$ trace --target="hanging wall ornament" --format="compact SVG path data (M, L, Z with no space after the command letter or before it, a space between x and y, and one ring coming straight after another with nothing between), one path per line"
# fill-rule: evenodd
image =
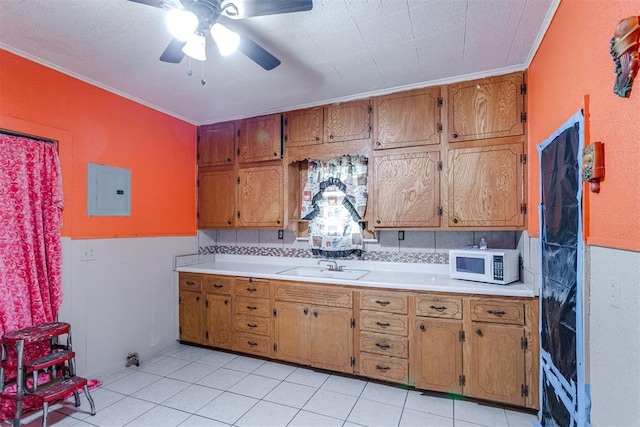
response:
M614 86L614 92L621 97L629 97L632 85L640 67L639 48L640 50L640 17L636 16L630 16L620 21L617 26L615 31L614 36L611 40L611 47L610 52L613 57L615 65L616 78Z

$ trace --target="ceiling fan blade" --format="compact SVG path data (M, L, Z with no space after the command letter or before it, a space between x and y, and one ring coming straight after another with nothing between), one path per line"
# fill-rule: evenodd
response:
M176 6L172 1L168 0L129 0L129 1L146 5L163 9L168 9L175 8Z
M174 38L169 44L165 50L160 57L160 61L171 63L180 63L184 55L182 49L186 44L186 42Z
M244 54L266 70L271 70L279 65L282 62L278 59L252 40L245 36L241 36L241 40L238 49Z
M239 19L257 16L291 13L312 10L313 6L313 0L273 0L269 1L259 0L242 0L238 6L238 13L235 17L231 13L232 7L226 15L234 19ZM226 4L233 4L233 0L227 2L223 2L223 9Z

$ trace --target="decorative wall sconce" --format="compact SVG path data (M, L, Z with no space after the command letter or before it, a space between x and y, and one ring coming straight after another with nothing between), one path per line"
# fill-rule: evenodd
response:
M611 47L610 52L613 58L615 65L616 78L614 86L614 93L621 97L629 97L634 79L636 76L640 67L639 48L640 50L640 17L636 16L630 16L620 21L617 26L615 31L614 36L611 40Z
M584 181L590 183L590 191L593 192L598 193L600 189L600 181L604 179L604 144L601 142L593 142L583 149L583 154L582 173Z

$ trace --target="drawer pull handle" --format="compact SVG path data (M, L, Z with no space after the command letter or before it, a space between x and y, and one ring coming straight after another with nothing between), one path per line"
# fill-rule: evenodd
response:
M258 290L255 288L246 288L246 290L250 293L256 292Z
M487 310L487 313L490 314L494 315L498 317L501 317L505 315L506 313L505 311L501 311Z
M376 365L376 369L380 370L381 371L385 372L391 369L390 367L386 366Z
M391 346L387 344L383 344L377 343L375 345L382 350L388 350L390 347Z
M385 328L390 326L390 323L386 323L376 322L376 325L380 327Z
M248 341L247 340L247 344L251 347L254 347L258 345L256 342Z
M216 289L219 289L224 287L224 285L220 284L215 284L212 286Z
M255 306L246 306L247 309L252 311L257 309L257 307Z
M256 324L252 324L248 323L247 326L250 328L256 328L257 326Z
M195 282L189 281L187 281L186 284L190 286L196 285L195 284Z
M390 303L389 301L385 301L375 300L374 302L384 307L385 306L389 305Z
M433 310L439 311L441 312L445 310L446 310L446 306L436 306L432 305L428 308L431 308Z

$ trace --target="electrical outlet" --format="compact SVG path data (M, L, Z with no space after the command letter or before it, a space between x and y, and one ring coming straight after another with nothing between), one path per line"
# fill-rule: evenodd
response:
M399 241L403 241L405 238L405 236L404 231L398 231L398 239Z
M278 238L279 240L283 240L284 238L284 230L278 230Z
M94 248L90 248L88 247L83 249L82 248L81 257L81 261L91 261L96 260L96 252Z

